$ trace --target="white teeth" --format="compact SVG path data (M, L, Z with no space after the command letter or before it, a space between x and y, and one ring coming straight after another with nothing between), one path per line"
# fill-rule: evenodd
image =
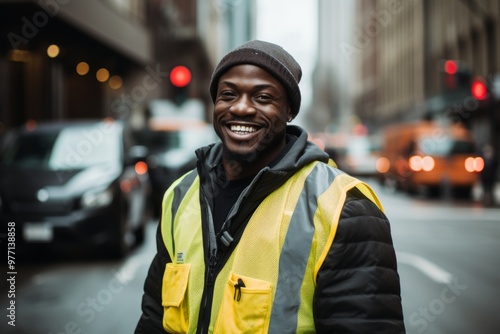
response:
M231 125L230 130L231 128L231 131L239 133L252 133L258 130L254 127L249 126Z

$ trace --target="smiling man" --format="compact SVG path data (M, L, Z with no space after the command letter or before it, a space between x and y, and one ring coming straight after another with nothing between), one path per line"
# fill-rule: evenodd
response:
M230 52L219 63L211 78L210 91L214 104L214 128L222 141L197 149L198 167L177 181L165 192L161 219L157 235L157 253L146 277L142 307L143 313L134 333L404 333L399 278L389 224L378 199L369 186L337 169L326 153L307 140L307 131L289 124L299 112L301 99L299 87L301 68L291 55L278 45L262 41L250 41Z

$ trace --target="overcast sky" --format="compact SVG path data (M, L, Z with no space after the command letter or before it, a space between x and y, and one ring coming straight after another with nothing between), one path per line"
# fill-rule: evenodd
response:
M303 75L300 85L302 96L302 111L310 102L312 90L310 83L316 57L318 24L317 21L317 2L313 0L257 0L257 21L256 38L279 44L293 56L302 67Z

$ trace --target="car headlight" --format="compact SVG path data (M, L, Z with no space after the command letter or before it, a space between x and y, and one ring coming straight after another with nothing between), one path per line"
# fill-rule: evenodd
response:
M110 187L105 189L86 191L88 192L84 193L81 199L81 206L84 208L96 208L103 207L108 205L112 202L114 194L113 189Z

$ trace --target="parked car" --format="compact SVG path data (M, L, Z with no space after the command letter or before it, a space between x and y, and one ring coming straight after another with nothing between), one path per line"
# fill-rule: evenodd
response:
M217 138L212 126L208 124L203 125L191 126L175 128L163 128L159 126L152 128L146 128L135 132L135 136L138 143L143 146L147 146L148 154L147 161L152 188L153 213L159 216L163 196L168 187L178 178L196 167L196 160L195 149L209 144L215 142Z
M340 168L351 175L367 177L374 177L377 175L376 164L379 153L379 147L376 138L364 136L351 136L346 140L345 149L341 150L337 160Z
M149 218L148 199L151 193L146 164L139 158L128 153L139 151L133 149L130 135L122 122L109 119L101 121L73 121L42 123L16 129L5 136L0 155L0 222L15 222L17 249L28 249L37 244L49 248L74 245L96 246L112 255L123 256L135 245L143 241L145 225Z

